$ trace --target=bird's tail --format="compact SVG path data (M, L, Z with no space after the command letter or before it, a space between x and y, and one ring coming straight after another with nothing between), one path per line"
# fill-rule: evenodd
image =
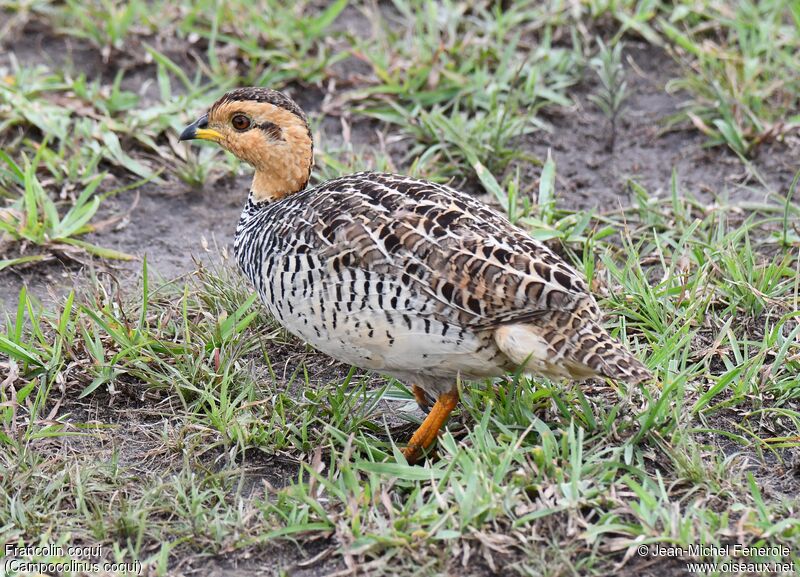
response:
M635 385L653 379L652 373L628 350L618 341L612 337L603 327L596 323L591 323L585 330L579 330L574 337L572 350L568 357L598 374L611 379Z
M561 377L580 379L601 376L633 384L637 384L653 379L652 374L639 360L618 341L611 337L605 329L594 320L579 318L579 322L571 323L576 318L572 315L556 323L553 318L548 327L531 324L506 325L495 331L495 340L499 348L517 365L524 365L525 369L551 377ZM554 324L559 329L553 329Z

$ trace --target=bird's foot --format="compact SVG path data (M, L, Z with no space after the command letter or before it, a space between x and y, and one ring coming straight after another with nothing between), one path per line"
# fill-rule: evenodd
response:
M430 446L434 443L441 428L446 422L450 414L457 404L459 399L458 390L454 387L452 390L439 396L426 418L417 430L413 435L407 447L402 451L409 464L414 464Z

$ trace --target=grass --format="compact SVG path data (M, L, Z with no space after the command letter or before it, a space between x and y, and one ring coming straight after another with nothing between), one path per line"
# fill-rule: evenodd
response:
M64 309L51 316L22 295L18 314L0 344L16 365L16 399L5 398L3 498L13 512L13 538L27 538L48 528L95 541L119 543L125 559L137 558L156 568L165 556L192 551L220 554L225 550L259 550L280 539L336 534L345 555L368 557L377 573L399 571L398 549L443 570L449 561L434 554L441 547L481 556L488 565L508 563L524 575L545 569L606 572L637 544L661 542L679 546L716 543L736 523L744 542L796 545L800 527L792 514L792 496L765 503L759 492L771 471L746 462L766 453L780 465L787 449L798 446L795 375L798 369L796 312L764 317L766 308L789 309L798 298L792 263L784 256L757 263L750 238L775 219L754 219L743 227L719 226L729 215L715 213L690 220L697 209L688 201L669 208L644 198L647 209L615 229L629 255L620 261L620 245L604 241L594 244L605 271L594 273L594 282L621 288L603 299L605 309L618 312L618 330L650 344L649 365L657 371L662 390L583 389L516 377L508 387L464 386L462 415L440 441L439 459L421 468L396 462L398 433L389 435L380 423L381 399L409 399L407 390L388 383L373 391L351 373L342 378L315 384L300 361L288 379L279 376L269 358L287 339L257 308L248 292L224 271L202 270L189 286L143 287L139 295L104 295L99 286L83 298L70 295ZM63 464L38 457L51 444L83 444L97 450L125 424L83 424L67 411L54 421L44 416L55 396L77 409L80 397L108 396L107 387L120 405L141 414L144 454L165 453L171 464L142 477L128 455L113 454L109 463L87 460L50 478ZM289 459L303 474L287 486L248 493L247 453L253 448ZM559 560L545 558L531 537L544 532L575 554ZM146 405L135 401L142 393L174 420L166 430L149 430ZM660 282L644 284L638 263L651 261ZM248 367L256 362L270 373L256 380ZM641 226L649 230L634 245L629 237ZM763 335L755 338L746 328L763 324ZM156 542L172 543L169 551L151 549ZM678 216L684 225L674 229L664 226ZM712 449L713 438L723 442L726 452ZM287 392L297 383L302 391L297 398ZM57 503L43 514L37 503ZM108 494L122 495L116 503L107 502ZM49 478L46 491L36 478ZM61 380L66 393L54 392Z
M68 256L70 251L75 249L109 259L129 260L134 257L118 251L103 248L76 238L97 229L89 223L95 215L103 197L94 193L104 177L102 173L92 177L63 216L59 215L57 205L46 193L36 175L37 168L41 159L38 155L30 162L26 157L24 168L18 165L4 153L0 153L0 158L6 162L12 176L23 192L18 201L0 214L0 230L12 241L28 243L51 250L60 251ZM0 270L16 265L44 260L48 254L39 253L0 261ZM46 145L42 145L40 152L47 150ZM112 195L117 191L111 191L104 196Z
M376 388L343 367L343 377L315 381L298 357L281 378L272 356L291 341L262 314L247 290L223 268L200 271L189 285L143 286L138 295L106 295L99 286L81 297L70 296L61 312L40 312L25 293L0 345L10 358L14 398L3 398L4 471L2 489L14 538L26 539L50 525L77 538L120 545L122 559L138 559L156 568L169 556L260 550L283 539L335 535L345 556L370 559L376 574L400 572L398 550L440 572L450 564L435 553L444 545L452 554L480 556L489 566L508 563L521 574L537 574L545 569L607 572L640 543L711 544L722 542L733 524L744 543L796 546L799 529L790 495L765 503L759 491L772 472L756 463L769 455L781 468L798 441L796 318L796 253L762 261L752 242L779 219L761 216L742 224L726 211L701 215L692 200L658 202L644 195L623 224L610 225L617 236L593 243L602 270L589 274L597 285L619 287L603 299L605 309L619 313L616 330L649 345L648 363L657 372L662 389L584 389L519 378L499 390L485 383L463 388L462 414L440 440L439 459L421 468L398 463L396 444L409 427L385 429L380 416L386 405L411 398L406 389L390 382ZM81 400L109 396L120 409L138 414L134 447L111 443L110 461L83 459L52 477L64 463L43 458L56 446L78 443L100 452L126 423L118 413L93 424L75 418ZM261 474L248 470L248 454L254 449L281 456L303 473L284 487L252 488ZM532 538L544 532L571 555L551 559ZM46 416L56 398L67 407L55 420ZM644 272L660 281L644 283L640 262L656 262ZM170 415L170 425L162 431L158 414ZM144 454L156 465L134 465ZM42 502L57 504L35 515Z
M661 21L664 32L679 48L695 57L684 61L688 68L686 77L675 81L673 87L688 89L695 99L687 108L687 115L698 128L711 137L710 144L724 143L739 155L749 156L763 143L779 138L796 123L798 63L787 55L797 48L798 11L792 2L772 1L767 2L741 2L736 7L726 8L721 5L709 13L699 14L694 10L684 10L683 17L672 22ZM718 29L707 35L709 21L715 22Z
M589 62L594 69L601 83L596 94L589 95L590 100L596 104L607 118L610 126L610 133L608 141L608 149L613 151L616 138L617 126L617 120L623 107L626 96L626 82L624 77L625 73L621 58L624 46L621 42L612 47L607 46L602 41L598 39L598 55Z
M669 86L686 105L663 126L689 139L694 131L753 172L763 147L789 158L796 135L798 14L792 2L678 3L585 0L571 3L511 2L505 9L452 2L396 0L389 8L335 1L322 10L312 3L93 3L0 2L14 27L43 26L55 43L80 47L101 72L26 60L24 38L0 64L0 277L19 289L0 330L0 539L5 543L100 544L104 561L138 562L153 575L267 570L276 575L330 574L409 575L576 575L639 574L657 560L666 574L684 574L686 558L641 556L639 547L741 544L788 548L757 560L800 564L796 459L800 448L798 172L788 187L757 188L764 202L726 203L724 189L705 191L683 184L679 172L654 187L631 177L617 202L598 198L594 210L574 210L561 150L536 156L527 142L551 130L553 118L579 108L584 95L609 119L595 135L620 142L623 124L637 121L632 102L637 72L625 58L646 44L663 47L678 63ZM438 442L437 454L422 466L408 466L399 451L421 418L407 385L337 364L294 339L268 317L221 247L178 279L160 279L152 256L123 270L108 265L124 252L107 247L110 198L128 194L185 194L187 219L193 202L211 202L207 191L236 190L242 166L215 148L180 146L175 132L226 89L243 83L289 88L309 110L318 145L316 180L370 167L410 173L480 192L536 238L550 244L585 274L608 317L608 327L654 370L658 384L636 387L598 382L580 386L511 374L506 382L461 383L462 404ZM58 259L80 280L59 298L43 298L16 277Z

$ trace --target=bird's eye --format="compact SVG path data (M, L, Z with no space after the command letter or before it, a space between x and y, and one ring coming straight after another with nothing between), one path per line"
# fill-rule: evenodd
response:
M243 131L248 129L251 125L251 121L246 115L242 114L237 114L232 117L231 122L233 127L238 131Z

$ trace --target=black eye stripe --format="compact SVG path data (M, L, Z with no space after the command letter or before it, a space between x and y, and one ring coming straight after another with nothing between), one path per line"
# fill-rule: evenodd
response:
M268 137L272 140L277 140L284 141L281 128L277 125L273 123L268 121L264 121L264 122L254 125L258 128L265 132Z

